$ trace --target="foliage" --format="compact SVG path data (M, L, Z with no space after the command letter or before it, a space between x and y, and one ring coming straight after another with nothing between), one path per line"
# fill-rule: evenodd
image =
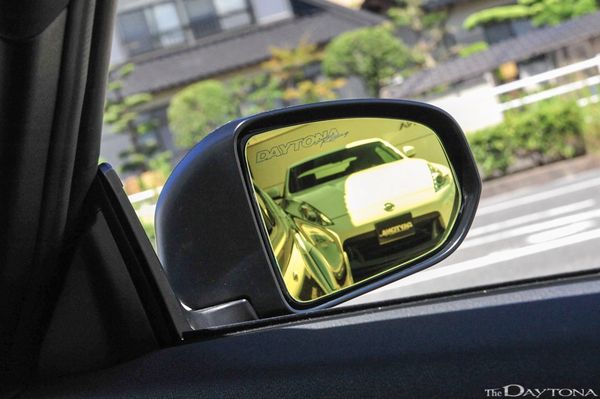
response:
M204 80L184 88L173 97L167 111L169 122L177 145L184 147L191 147L212 131L224 123L238 116L238 110L233 101L233 96L222 82L214 80Z
M318 50L316 45L307 42L303 38L295 48L282 48L270 47L271 58L262 64L261 68L267 73L280 81L284 87L304 79L305 75L305 70L307 66L316 63L320 61L322 57Z
M573 157L584 152L584 118L581 110L575 102L558 98L533 104L521 110L507 114L504 123L469 134L468 139L475 158L486 177L491 177L503 175L519 160L527 160L531 163L539 165L554 161Z
M574 101L559 99L554 99L549 101L543 101L529 106L523 111L509 116L509 121L514 127L513 139L518 144L517 155L521 157L528 157L538 164L543 164L553 160L570 158L583 151L583 116L581 110Z
M471 30L478 26L480 26L491 23L519 19L527 18L531 16L531 12L530 8L521 4L512 4L510 5L488 8L472 14L464 21L463 26L466 30Z
M383 84L402 71L412 60L410 51L402 41L393 36L387 28L379 27L368 27L345 33L332 40L326 48L322 66L325 74L331 77L341 77L357 76L363 81L370 96L377 97Z
M282 100L289 102L298 102L303 103L334 99L337 97L336 90L340 88L345 84L345 80L341 79L329 80L331 79L309 79L307 76L307 69L313 66L317 66L323 57L317 46L302 39L297 47L289 49L285 48L271 48L271 58L260 66L269 77L270 75L283 91Z
M147 93L139 93L128 96L123 95L122 89L124 80L134 71L134 64L128 63L110 71L110 82L108 86L107 101L105 106L104 121L114 133L127 135L132 145L120 152L119 156L122 161L121 171L125 172L142 173L152 168L149 163L159 152L159 146L155 139L148 139L145 135L155 128L155 123L152 119L142 120L139 115L138 110L152 100L152 96Z
M458 53L460 57L467 57L477 53L480 52L487 50L489 46L488 45L487 43L483 41L479 41L463 47L458 51Z
M528 3L532 11L534 25L538 26L547 25L557 25L566 20L594 12L598 9L598 4L596 0L572 0L568 1L558 0L521 0L525 3Z
M572 0L568 1L560 0L518 0L517 4L494 7L479 11L469 16L465 21L463 25L465 29L469 30L479 26L491 23L517 19L530 18L534 26L552 26L576 17L593 12L599 8L596 0Z
M590 104L583 108L584 116L584 137L586 149L587 152L598 154L600 153L600 103L593 104Z
M427 68L431 68L436 66L438 62L446 60L451 56L453 51L447 49L443 46L444 40L449 34L447 27L448 14L444 11L437 11L435 12L423 9L423 0L395 0L396 6L391 8L388 12L388 15L396 27L401 28L408 28L416 38L416 42L413 48L413 57L418 63Z
M510 138L510 130L508 130L506 124L504 123L475 132L467 135L468 140L474 157L482 171L484 176L489 177L504 175L508 169L514 162L514 150L512 146L513 142Z
M205 80L187 87L174 96L168 109L168 120L178 146L190 147L220 125L243 114L251 114L294 103L314 102L338 97L336 91L346 83L343 79L312 79L308 76L307 69L318 64L322 56L317 46L303 41L296 47L291 49L283 48L271 48L272 57L261 65L261 72L252 75L235 77L226 83L214 80Z
M283 99L287 101L296 101L301 100L301 102L316 102L324 100L331 100L336 99L337 95L335 90L345 86L345 79L335 79L331 80L327 79L322 81L316 80L302 80L292 87L287 88L284 93Z
M172 170L172 153L169 151L161 151L163 152L158 152L155 156L148 160L148 162L150 169L160 174L163 181L166 181Z
M280 85L279 81L265 73L257 73L259 74L248 76L239 76L231 80L227 86L230 90L233 98L233 103L237 106L239 114L253 114L257 113L280 106L284 92Z

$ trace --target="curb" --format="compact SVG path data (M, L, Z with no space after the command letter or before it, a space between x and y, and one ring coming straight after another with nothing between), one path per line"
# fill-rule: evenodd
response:
M600 156L594 155L584 155L572 159L556 162L546 165L533 168L495 179L483 182L483 186L481 198L485 198L512 191L529 186L537 185L549 182L564 177L576 174L585 171L595 169L600 169Z

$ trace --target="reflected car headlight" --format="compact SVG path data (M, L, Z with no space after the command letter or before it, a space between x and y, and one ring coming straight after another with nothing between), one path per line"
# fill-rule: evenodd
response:
M434 166L430 164L428 164L429 169L431 173L433 183L434 191L437 192L448 182L448 175L442 172L441 170Z
M329 218L314 207L306 202L302 202L299 207L300 213L305 220L325 226L333 225L333 222Z

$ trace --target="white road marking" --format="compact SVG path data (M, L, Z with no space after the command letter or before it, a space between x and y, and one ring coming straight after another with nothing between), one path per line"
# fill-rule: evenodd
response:
M553 198L562 195L591 188L600 185L600 178L595 178L558 188L540 192L535 194L528 195L510 200L506 200L498 203L480 207L477 212L477 216L485 215L513 208L519 206L529 204L543 200Z
M494 223L471 229L468 234L468 238L472 238L481 235L509 228L513 228L520 225L543 219L548 219L552 217L562 215L594 206L597 202L592 199L590 199L562 206L539 212L533 213Z
M597 226L595 221L588 220L577 223L575 223L558 228L546 231L528 236L525 240L530 244L536 244L540 243L554 240L584 231Z
M588 220L595 218L600 217L600 209L595 209L558 218L543 222L529 225L488 235L472 239L468 239L459 247L463 249L496 242L507 239L538 232L551 229L565 225Z
M397 282L383 287L378 290L380 292L434 279L468 271L492 265L543 252L555 250L563 247L581 243L589 240L600 239L600 229L596 229L554 240L519 248L500 251L491 253L485 256L465 261L435 269L431 269L420 272L407 277Z

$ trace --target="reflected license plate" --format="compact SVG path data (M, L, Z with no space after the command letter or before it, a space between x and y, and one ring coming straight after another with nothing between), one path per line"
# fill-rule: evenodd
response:
M415 229L412 217L410 213L382 222L375 224L379 244L382 245L401 239L411 236L415 234Z

